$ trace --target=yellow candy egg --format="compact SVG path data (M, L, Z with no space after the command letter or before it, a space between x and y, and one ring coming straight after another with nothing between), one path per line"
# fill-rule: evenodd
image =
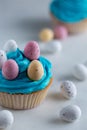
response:
M54 36L54 34L52 30L48 28L41 30L40 34L39 35L40 40L45 41L43 42L48 42L52 40Z
M41 65L40 61L36 60L33 60L30 64L27 71L28 77L32 80L40 80L44 74L44 70L42 64Z

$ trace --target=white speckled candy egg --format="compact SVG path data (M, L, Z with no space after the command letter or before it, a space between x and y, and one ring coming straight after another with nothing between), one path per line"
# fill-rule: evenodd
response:
M62 83L60 88L61 92L61 93L65 98L70 99L75 98L77 94L77 90L75 84L73 82L69 81L65 81L63 82Z
M12 52L16 51L18 46L17 45L16 41L12 40L10 40L6 42L3 48L5 52Z
M7 110L3 110L1 111L0 112L0 128L6 128L12 125L14 120L13 114L9 111Z
M58 40L53 40L48 43L52 52L60 52L62 50L62 46L60 41ZM48 48L49 48L49 47L48 46Z
M81 80L85 80L87 77L87 67L85 65L81 64L77 64L76 66L75 64L73 71L73 75L76 79Z
M41 52L45 52L43 53L47 52L45 53L51 53L60 52L62 50L62 46L60 41L58 40L53 40L47 43L48 44L42 43L40 44L40 48Z
M69 122L73 122L77 120L81 117L81 111L79 107L75 105L71 105L64 107L60 112L60 118L65 121Z
M0 69L2 69L3 64L7 61L7 57L5 52L2 50L0 50Z

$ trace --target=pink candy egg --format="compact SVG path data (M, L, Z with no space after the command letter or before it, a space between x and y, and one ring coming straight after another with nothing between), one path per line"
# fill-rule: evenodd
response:
M56 26L54 29L54 34L55 38L62 39L63 39L67 38L68 34L68 33L67 29L63 26Z
M10 59L11 60L7 60L4 64L2 68L2 74L6 79L11 80L15 79L18 75L19 71L18 65L17 64L14 60Z
M33 60L37 60L39 58L40 54L40 49L38 43L35 41L31 41L25 46L24 50L24 54L28 59Z

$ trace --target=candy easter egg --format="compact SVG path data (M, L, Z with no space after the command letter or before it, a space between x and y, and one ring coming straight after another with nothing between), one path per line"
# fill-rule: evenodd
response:
M2 69L3 64L7 61L7 57L5 52L2 50L0 50L0 69Z
M17 64L14 60L10 59L11 60L7 60L4 64L2 68L2 74L6 79L11 80L15 79L18 75L19 71L18 65Z
M40 54L40 49L38 43L35 41L31 41L25 46L24 50L24 54L28 59L33 60L37 60L39 58Z
M62 48L62 45L60 41L56 40L53 40L51 41L46 44L43 42L40 43L40 49L42 53L52 53L61 52Z
M54 34L55 38L62 39L63 39L67 38L68 34L68 33L67 29L63 26L56 26L54 29Z
M37 60L33 60L29 66L27 72L28 75L31 80L40 80L44 74L44 70L42 64Z
M73 122L77 120L81 117L81 111L79 107L75 105L71 105L64 107L60 112L60 118L65 121L69 122Z
M46 42L48 42L52 40L54 36L54 34L52 30L48 28L46 28L42 30L41 31L39 35L40 40Z
M13 114L9 111L7 110L4 110L0 111L0 128L3 129L4 129L12 125L14 120Z
M61 86L60 90L61 88L61 93L65 98L70 99L75 98L77 94L77 90L75 84L73 82L69 81L66 81L62 82Z
M81 64L78 64L74 66L73 73L72 73L75 78L82 81L87 79L87 67L85 65Z
M4 48L3 48L6 53L8 52L12 52L16 51L18 46L17 45L16 41L12 40L10 40L6 42L4 46Z

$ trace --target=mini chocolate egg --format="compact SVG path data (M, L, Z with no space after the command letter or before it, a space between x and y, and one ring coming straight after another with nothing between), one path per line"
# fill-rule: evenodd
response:
M54 34L55 38L62 39L63 39L67 38L68 34L68 33L67 29L63 26L56 26L54 29Z
M4 64L2 68L2 74L6 79L11 80L15 79L18 75L19 71L19 68L16 62L15 61L15 60L10 59L8 60L4 63Z
M33 60L30 64L28 68L27 73L30 79L33 80L40 80L44 74L44 70L42 64L41 65L40 61L36 60Z
M33 60L37 60L39 58L40 54L40 49L38 43L35 41L31 41L25 46L24 50L24 54L28 59Z
M77 94L77 90L75 84L73 82L69 81L66 81L62 82L61 86L60 90L61 88L61 93L65 98L70 99L75 98Z
M13 115L10 111L6 110L1 110L0 113L0 128L3 129L10 127L13 123L14 121L14 119Z
M5 52L2 50L0 50L0 69L2 69L3 64L7 61L7 57Z
M4 46L4 48L3 48L6 53L11 52L12 52L16 51L18 46L17 45L16 41L12 40L10 40L6 42Z
M48 42L52 40L54 36L54 34L52 30L48 28L46 28L42 30L41 31L39 35L40 40L46 42Z
M42 43L40 44L40 48L41 52L46 53L52 53L61 52L62 48L62 45L60 41L58 40L54 40L50 41L50 42L46 44ZM50 47L49 48L49 46L50 46Z
M81 80L82 80L82 81L87 79L87 67L83 64L77 64L76 66L75 64L73 71L73 75L76 79Z
M49 48L49 52L60 52L62 50L62 45L61 42L59 40L53 40L49 42L49 45L47 44L47 48ZM49 47L50 46L50 47Z
M77 120L81 117L81 112L80 108L76 105L71 105L64 107L60 112L60 118L65 121L69 122L73 122Z

